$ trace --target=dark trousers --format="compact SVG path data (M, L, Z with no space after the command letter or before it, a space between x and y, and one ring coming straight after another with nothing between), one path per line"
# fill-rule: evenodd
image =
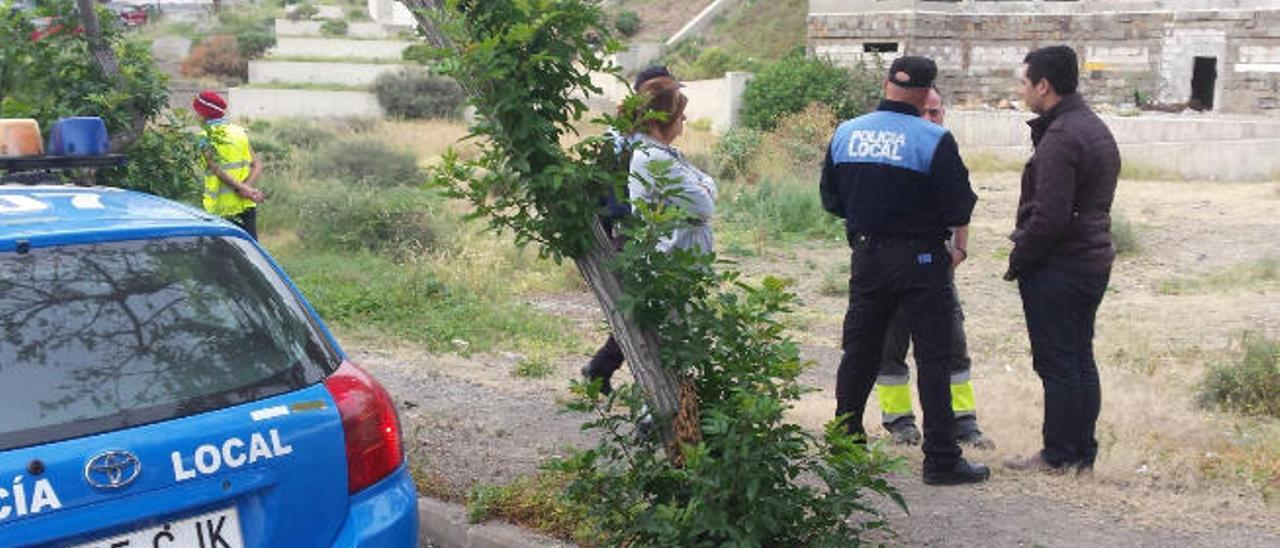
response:
M918 366L917 384L924 416L924 467L926 471L951 469L963 453L953 437L954 416L951 406L950 375L961 357L956 353L954 304L956 299L951 273L950 257L942 240L922 241L854 236L853 241L849 307L844 321L842 345L844 352L837 374L836 390L837 416L844 416L849 433L865 435L863 418L867 400L879 373L887 327L895 309L903 308L916 349L915 354Z
M605 343L596 352L588 363L587 370L590 377L608 379L620 368L625 359L622 349L611 334Z
M1073 272L1051 267L1041 267L1020 275L1018 279L1033 357L1033 367L1044 386L1043 459L1055 466L1073 465L1092 466L1098 450L1095 432L1101 401L1100 383L1092 345L1096 314L1109 281L1109 274Z
M901 307L893 314L887 329L879 375L877 383L883 385L906 385L910 376L910 369L906 359L911 341L911 337L905 313ZM954 385L970 382L971 359L967 351L967 339L964 329L964 315L961 303L957 295L952 312L955 316L953 342L954 346L953 353L959 356L955 369L951 371L950 382ZM976 412L972 410L959 410L953 404L953 413L956 417L956 436L977 430ZM898 419L907 419L914 423L914 415L908 411L905 415L882 414L882 421L886 429Z
M235 216L227 217L226 219L246 231L254 240L258 239L256 223L256 207L247 210L242 213Z

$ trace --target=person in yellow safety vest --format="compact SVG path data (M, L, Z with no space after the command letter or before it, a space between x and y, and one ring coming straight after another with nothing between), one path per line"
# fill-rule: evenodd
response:
M257 205L265 200L264 192L254 186L262 172L262 163L252 151L246 130L226 119L227 101L215 92L206 90L199 93L193 100L192 108L201 117L204 135L201 141L201 152L206 170L203 186L203 206L206 211L224 218L239 226L257 240L256 220Z
M882 424L890 433L895 443L914 445L920 443L922 436L916 425L909 382L910 375L906 357L910 340L906 317L900 308L894 314L886 331L882 362L876 386L882 413ZM956 333L954 353L960 357L960 363L951 375L951 388L952 406L956 421L954 431L957 442L985 449L994 449L994 443L983 434L977 425L976 404L970 373L971 361L967 351L965 334L963 330L963 311L958 298L954 305ZM943 125L946 109L939 91L935 88L930 90L922 115L935 124ZM954 230L951 246L956 249L966 249L968 226ZM962 252L961 262L968 256Z

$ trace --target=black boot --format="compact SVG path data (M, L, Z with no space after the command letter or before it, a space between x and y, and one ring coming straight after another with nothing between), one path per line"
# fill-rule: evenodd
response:
M961 457L950 469L934 470L925 470L923 474L923 483L930 485L955 485L984 482L990 477L990 469L982 463L970 463Z

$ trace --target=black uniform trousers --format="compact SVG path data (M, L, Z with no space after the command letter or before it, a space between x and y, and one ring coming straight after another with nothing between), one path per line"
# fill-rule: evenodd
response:
M1098 448L1095 431L1101 404L1100 382L1093 351L1095 317L1109 281L1109 273L1074 272L1054 267L1044 266L1019 274L1018 279L1033 358L1033 368L1041 379L1045 394L1042 457L1052 465L1092 467Z
M854 235L851 239L852 249L849 307L844 321L842 345L844 352L837 374L836 392L837 416L846 416L845 426L850 433L864 435L863 418L867 400L878 376L888 324L895 311L901 306L907 318L918 367L917 382L923 413L925 471L948 470L956 464L962 453L953 436L954 416L951 405L950 376L962 357L956 350L955 304L957 299L952 279L950 256L942 239L928 240L870 235Z

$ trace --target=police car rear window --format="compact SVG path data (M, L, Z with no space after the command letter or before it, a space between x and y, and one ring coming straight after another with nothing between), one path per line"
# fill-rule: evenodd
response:
M337 365L336 355L293 294L257 249L243 239L227 237L187 237L34 248L24 253L0 252L0 418L0 450L49 442L209 411L294 390L321 381Z

